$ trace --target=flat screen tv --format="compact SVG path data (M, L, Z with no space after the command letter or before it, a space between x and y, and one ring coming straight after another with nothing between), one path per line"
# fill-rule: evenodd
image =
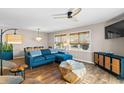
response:
M105 27L105 39L112 39L117 38L124 37L124 20L122 20L120 21L115 23L111 25Z

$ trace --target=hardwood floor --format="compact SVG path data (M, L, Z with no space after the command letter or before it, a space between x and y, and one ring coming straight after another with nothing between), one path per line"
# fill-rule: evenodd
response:
M59 84L63 83L62 84L66 82L62 79L61 78L61 74L59 72L58 68L58 64L53 63L51 64L45 65L35 68L32 69L32 72L31 70L27 70L26 73L26 78L33 78L39 81L41 81L41 83L52 84L57 83L61 83Z
M67 84L69 83L65 81L62 77L59 71L58 66L60 64L54 63L50 63L52 64L48 64L37 67L32 69L33 70L27 69L26 72L26 78L23 83L24 84ZM107 72L101 69L96 66L95 66L92 64L84 63L85 66L87 71L86 75L85 75L83 80L77 82L77 84L123 84L124 82L124 80L119 80L115 77ZM13 60L12 61L18 64L19 64L22 63L20 64L24 63L24 59L22 58Z
M28 69L26 71L26 78L24 82L22 83L40 83L43 84L41 83L45 84L43 83L48 84L64 84L67 82L61 78L61 75L58 69L58 64L56 63L51 63L49 64L33 68L32 70ZM17 64L23 64L24 63L24 59L16 59L11 61L15 62Z

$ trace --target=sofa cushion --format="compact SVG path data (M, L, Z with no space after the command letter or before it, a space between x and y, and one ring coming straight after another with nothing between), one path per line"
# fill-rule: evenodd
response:
M45 58L41 56L37 56L33 58L34 62L44 61L45 59Z
M48 49L44 49L46 50L41 50L43 56L44 55L50 55L51 53L52 52Z
M41 56L42 55L41 51L37 50L35 51L31 51L30 54L32 57Z
M52 55L53 54L58 53L58 49L50 49Z
M45 55L44 57L47 59L55 59L55 55Z
M55 54L57 60L59 60L63 61L72 59L72 55L68 54L61 54L57 53L59 54Z

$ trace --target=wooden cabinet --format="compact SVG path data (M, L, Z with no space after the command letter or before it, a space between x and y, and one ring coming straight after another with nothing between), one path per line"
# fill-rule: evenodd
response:
M112 58L112 71L117 74L119 75L120 73L120 60L118 59Z
M95 64L109 72L119 77L120 78L124 78L124 57L112 54L109 54L101 52L94 52L94 60Z
M105 68L108 70L112 69L111 68L111 58L107 56L105 56Z
M98 64L99 60L97 52L95 55L94 53L94 60L95 64Z
M104 65L104 56L103 55L99 55L99 65L103 67Z

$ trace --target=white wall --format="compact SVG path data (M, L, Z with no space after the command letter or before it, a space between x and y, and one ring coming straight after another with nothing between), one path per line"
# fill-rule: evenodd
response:
M118 55L124 56L124 37L120 38L112 39L110 41L110 51L111 51L117 54Z
M14 57L19 57L24 56L24 48L27 47L41 46L45 46L43 47L48 48L47 43L47 37L48 39L47 33L40 33L41 38L42 36L42 41L40 42L36 41L35 39L37 35L37 32L29 30L17 30L17 32L16 30L17 34L21 34L23 36L23 40L22 44L13 45L13 50L14 48L13 54L14 52ZM6 34L10 33L11 34L15 31L9 31L4 34ZM4 35L3 38L4 40Z

